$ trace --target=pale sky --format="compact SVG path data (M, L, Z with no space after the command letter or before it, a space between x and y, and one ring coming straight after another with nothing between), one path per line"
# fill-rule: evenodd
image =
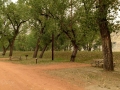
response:
M18 1L16 0L10 0L15 3L16 2Z

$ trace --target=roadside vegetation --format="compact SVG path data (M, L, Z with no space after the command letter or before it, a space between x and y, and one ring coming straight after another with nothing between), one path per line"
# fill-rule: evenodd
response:
M36 64L35 61L37 59L32 57L33 53L33 51L13 51L15 52L13 56L12 55L12 60L9 60L9 52L8 51L4 57L2 54L2 52L0 52L1 53L0 58L8 58L8 60L4 60L7 61L15 63L28 64ZM55 58L56 59L52 60L52 56L51 51L45 51L44 56L43 54L43 58L39 58L39 57L37 58L38 62L37 64L45 63L49 63L52 62L50 63L57 62L69 62L70 57L71 53L71 51L56 51L54 52L55 56ZM103 59L103 56L101 51L94 51L90 52L86 51L79 51L76 57L76 61L74 62L83 63L91 64L92 61L96 59ZM120 63L120 52L113 52L114 63L115 61L117 65L118 64ZM26 56L26 55L28 55L27 59ZM21 56L21 61L20 59Z

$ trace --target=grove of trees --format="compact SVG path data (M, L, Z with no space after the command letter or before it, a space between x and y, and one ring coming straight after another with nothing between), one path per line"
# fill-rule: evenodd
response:
M71 62L74 62L77 52L83 50L91 51L92 50L99 50L98 46L102 46L103 55L104 63L104 70L108 71L112 71L114 70L113 63L113 58L111 40L110 33L114 32L119 29L119 21L116 22L115 19L117 17L117 13L119 9L120 1L118 0L18 0L16 4L10 1L12 0L0 0L0 50L4 51L3 52L3 55L5 55L7 50L9 50L10 51L9 56L12 57L13 53L14 50L27 51L34 51L33 55L33 59L34 58L38 57L38 52L41 51L39 58L42 58L43 54L44 54L45 50L55 50L59 51L62 50L66 51L67 50L71 50L72 52L70 59Z

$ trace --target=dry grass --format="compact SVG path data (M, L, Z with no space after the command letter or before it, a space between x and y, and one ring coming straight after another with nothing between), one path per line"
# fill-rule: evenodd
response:
M60 77L67 80L71 83L75 83L77 86L81 86L81 85L87 88L85 89L88 90L120 90L120 69L118 72L117 70L114 72L108 72L102 71L104 70L100 68L88 67L82 67L84 68L79 68L63 69L59 70L45 71L48 73L54 76Z
M38 64L45 63L54 63L58 62L56 63L60 62L58 63L63 62L68 62L70 61L70 57L72 52L70 51L55 51L54 60L53 62L51 59L51 51L46 51L44 54L43 58L42 59L38 58ZM32 58L33 54L33 51L14 51L13 56L13 58L12 62L16 63L27 64L35 64L35 58ZM81 52L78 52L77 56L76 57L76 62L85 63L90 63L94 60L92 59L102 59L102 52L97 51L93 52L90 52L85 51ZM119 52L115 52L113 53L114 55L114 62L116 62L117 66L119 66L120 68L120 54ZM6 56L3 57L2 54L2 52L0 52L1 55L0 58L9 58L9 52L7 52ZM26 59L25 55L28 55L27 60ZM22 59L20 60L19 61L20 55ZM39 51L38 55L38 57L40 53Z
M78 52L76 58L76 62L89 63L94 59L101 59L103 55L102 56L102 52L97 51L93 52L82 51L84 52ZM55 57L54 61L61 62L67 62L65 61L69 62L70 61L70 57L72 52L70 51L55 51L55 53L54 57ZM22 59L22 60L26 60L25 55L28 55L28 59L29 61L33 59L32 57L33 55L33 51L14 51L13 56L14 57L18 57L18 59L21 55ZM39 59L45 61L46 58L47 62L49 59L51 62L51 51L46 51L44 54L43 59ZM119 63L120 55L120 53L118 52L114 52L114 61ZM9 55L8 56L9 52L8 51L4 57L7 57L8 59ZM0 58L3 58L2 53L1 51L0 54ZM42 52L39 52L38 55L39 57L39 54Z

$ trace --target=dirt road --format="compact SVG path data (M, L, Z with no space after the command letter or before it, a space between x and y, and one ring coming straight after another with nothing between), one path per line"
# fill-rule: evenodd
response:
M45 71L48 70L61 69L75 67L81 67L85 66L84 64L72 63L64 63L49 65L26 65L16 64L5 62L0 62L0 90L84 90L84 87L79 87L76 85L74 85L67 81L58 77L54 77L46 73Z

